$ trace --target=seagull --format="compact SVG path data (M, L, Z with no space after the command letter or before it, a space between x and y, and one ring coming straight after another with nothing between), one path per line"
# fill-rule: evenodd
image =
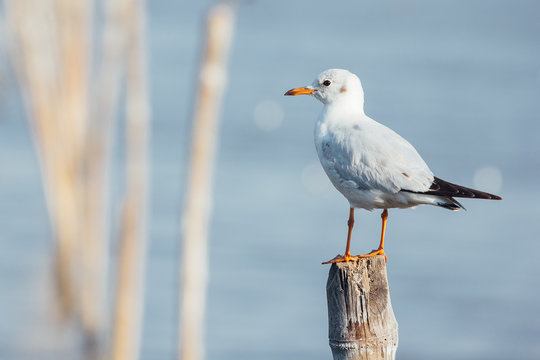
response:
M343 194L350 204L347 241L344 256L339 255L323 264L354 261L360 258L382 255L387 259L384 249L385 231L389 208L411 208L424 204L436 206L455 211L465 209L455 198L472 198L502 200L501 197L448 182L436 177L416 150L409 142L389 128L373 120L364 113L364 94L360 79L354 74L344 69L330 69L320 73L311 85L292 89L283 94L288 96L311 95L324 104L322 111L315 123L314 134L316 150L323 169L336 189ZM350 252L351 235L354 224L354 208L370 210L382 209L382 227L379 248L365 255L352 256Z

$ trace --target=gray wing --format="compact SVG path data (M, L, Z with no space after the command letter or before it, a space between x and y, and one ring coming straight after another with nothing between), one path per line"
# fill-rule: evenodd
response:
M372 121L365 124L354 126L347 131L329 132L322 140L318 149L319 156L323 167L334 184L344 187L353 187L359 189L376 189L387 192L396 193L401 190L406 190L416 192L428 191L433 181L433 174L429 168L411 144L390 129L378 123Z

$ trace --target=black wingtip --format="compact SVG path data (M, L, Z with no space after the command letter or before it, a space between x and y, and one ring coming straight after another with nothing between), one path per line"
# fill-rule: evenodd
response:
M428 194L451 197L474 198L492 200L503 200L500 196L477 190L448 182L437 177L434 177L434 180L430 188L426 193Z

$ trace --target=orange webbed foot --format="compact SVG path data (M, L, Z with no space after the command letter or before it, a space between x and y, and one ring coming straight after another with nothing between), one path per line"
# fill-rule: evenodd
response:
M322 264L326 264L342 262L357 261L359 258L359 256L352 256L349 254L345 254L345 255L346 256L338 255L334 258L328 261L322 263Z
M384 255L385 259L385 262L387 262L387 257L384 251L384 249L376 249L378 250L374 250L368 254L362 255L357 255L358 258L363 258L372 257L378 255Z

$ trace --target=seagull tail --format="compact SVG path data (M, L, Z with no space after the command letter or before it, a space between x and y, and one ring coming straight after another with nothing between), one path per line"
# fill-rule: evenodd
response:
M460 209L462 209L466 211L466 208L459 202L453 198L449 197L445 198L441 198L435 202L436 205L453 211L457 211Z

